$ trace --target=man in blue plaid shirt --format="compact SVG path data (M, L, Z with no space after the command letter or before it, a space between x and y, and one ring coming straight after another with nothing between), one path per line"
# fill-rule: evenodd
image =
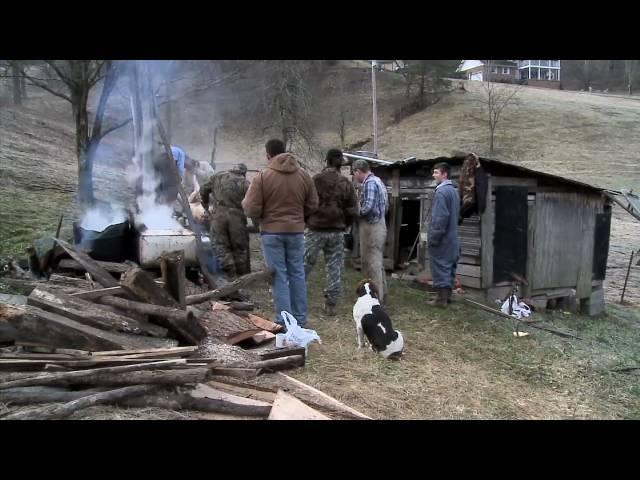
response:
M388 208L387 190L383 182L371 172L367 160L355 160L352 166L354 177L358 183L362 185L360 197L359 222L360 254L363 276L371 279L378 288L380 304L382 303L384 295L387 291L383 259L384 246L386 241L387 231L385 216Z

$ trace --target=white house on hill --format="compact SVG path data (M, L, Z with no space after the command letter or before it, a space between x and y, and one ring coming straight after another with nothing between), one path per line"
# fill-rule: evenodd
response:
M468 80L485 81L488 79L492 81L514 81L524 80L526 84L533 86L541 86L555 88L559 88L560 84L560 78L561 64L560 60L464 60L457 70L466 74Z

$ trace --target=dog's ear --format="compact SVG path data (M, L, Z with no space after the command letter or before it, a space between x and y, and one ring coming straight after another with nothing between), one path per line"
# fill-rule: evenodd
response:
M368 282L369 289L369 293L372 298L378 299L379 297L378 287L376 286L377 285L370 280Z
M355 291L357 296L361 297L367 294L365 287L365 284L371 280L366 278L362 280L361 280L356 287Z
M359 297L364 296L368 294L373 298L378 298L378 290L375 284L368 278L364 278L358 285L356 289L356 293ZM368 290L367 288L368 285Z

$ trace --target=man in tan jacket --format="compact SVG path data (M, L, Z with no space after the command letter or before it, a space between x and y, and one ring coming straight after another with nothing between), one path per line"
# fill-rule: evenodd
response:
M253 180L242 203L244 211L260 228L261 241L266 263L274 269L273 294L276 323L284 324L280 312L286 311L293 315L301 326L305 326L307 319L307 294L304 265L304 239L305 219L318 208L317 191L310 175L302 169L294 156L285 152L285 144L276 138L266 142L267 168L261 171Z

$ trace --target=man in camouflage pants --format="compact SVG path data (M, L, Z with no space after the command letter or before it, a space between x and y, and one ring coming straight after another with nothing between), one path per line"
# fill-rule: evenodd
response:
M335 309L339 297L342 291L342 275L344 259L344 231L352 222L358 210L357 201L354 190L349 180L340 173L343 160L342 153L339 149L331 149L327 154L326 160L327 165L321 173L315 175L313 179L319 198L319 207L307 220L307 229L305 233L305 253L304 257L305 271L307 279L315 264L320 251L324 252L326 268L325 311L328 315L335 315Z
M249 234L247 228L247 220L242 208L242 201L250 185L246 178L247 166L241 163L230 170L214 174L201 190L202 204L206 211L210 211L211 238L215 243L217 259L226 277L230 280L250 272ZM211 210L209 210L209 202L211 198Z

